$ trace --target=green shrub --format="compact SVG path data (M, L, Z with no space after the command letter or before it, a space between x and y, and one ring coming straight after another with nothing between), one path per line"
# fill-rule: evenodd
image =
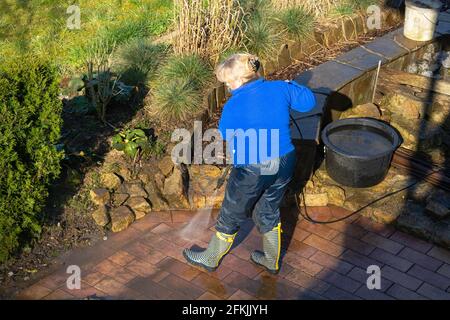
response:
M292 38L299 41L301 40L313 31L314 25L314 17L306 12L300 7L294 7L282 11L279 16L277 20L279 26L283 32L285 32Z
M136 38L118 48L114 56L114 66L116 69L117 73L121 74L121 81L129 85L138 85L145 84L147 81L152 79L161 61L165 56L167 50L165 46L161 45L156 45L151 42L151 40L144 38Z
M40 234L42 220L39 216L45 204L48 193L47 189L49 184L60 173L60 162L62 155L55 147L60 137L61 115L62 106L58 96L59 92L57 75L54 68L45 63L33 62L33 58L22 58L20 62L10 63L0 68L0 219L0 261L4 261L19 248Z
M124 130L113 136L112 141L112 147L117 150L122 152L129 157L134 159L140 155L144 153L149 152L150 147L150 143L148 138L144 131L140 129L127 129L129 130Z
M173 120L174 124L178 121L186 121L195 117L204 109L204 98L205 92L211 85L213 76L211 67L196 55L189 55L185 56L173 56L161 67L156 81L150 83L150 90L152 93L152 109L159 119L165 121Z

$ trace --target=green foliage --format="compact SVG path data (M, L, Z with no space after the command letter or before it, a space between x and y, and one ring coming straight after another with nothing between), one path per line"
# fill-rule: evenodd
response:
M152 103L156 110L156 114L159 119L169 121L187 121L193 116L197 115L199 111L203 108L202 104L203 100L200 92L193 87L190 81L183 79L172 79L167 82L162 81L158 81L153 89L153 99Z
M344 3L337 6L332 10L331 15L340 17L341 16L348 16L353 14L354 12L354 8L353 6L346 3Z
M299 41L305 38L309 34L313 31L314 27L314 17L306 12L300 7L293 7L282 11L278 17L277 21L282 31L287 33L292 38Z
M185 56L172 56L161 68L156 81L150 84L150 90L153 94L152 107L159 119L166 121L186 121L197 115L204 107L203 98L204 90L210 86L213 76L212 71L210 66L195 55L189 55Z
M269 60L277 56L279 48L281 44L281 33L278 29L276 16L277 16L270 0L243 0L242 5L246 15L244 26L245 30L243 37L243 49L248 52L255 54L263 60Z
M166 150L166 145L162 142L158 140L153 140L152 142L151 140L149 154L158 158L162 157L164 154Z
M158 75L166 80L172 79L181 79L185 80L191 84L194 89L199 90L206 86L210 84L212 75L210 66L206 63L199 57L196 55L187 55L183 56L173 56L169 58L167 62L161 69Z
M0 261L4 261L18 249L40 234L41 224L39 217L48 195L48 187L50 182L57 177L60 171L60 161L63 155L55 147L60 137L61 117L62 105L58 97L59 88L55 69L45 63L36 62L36 57L23 57L19 62L4 64L0 69L0 221Z
M263 16L257 13L248 23L244 41L245 46L247 51L257 55L262 59L265 60L276 57L281 43L281 34L277 32L274 17L272 14L267 14L267 16Z
M149 140L144 131L140 129L129 129L119 133L112 138L112 147L117 150L125 153L129 158L135 159L141 155L149 152L150 145Z
M144 84L149 80L153 79L157 69L163 59L167 53L167 48L162 45L155 45L148 39L136 38L119 47L114 54L114 67L121 76L121 81L129 85L140 85Z
M362 10L366 10L369 6L374 5L378 5L380 4L380 0L345 0L336 5L336 7L332 10L331 14L335 16L346 16L351 15L356 12Z
M103 29L99 35L100 38L108 40L109 42L113 42L119 45L136 38L143 38L149 36L150 34L147 23L143 18L136 20L131 20L125 21L119 25L110 26Z
M69 1L65 0L1 0L0 5L0 45L0 62L3 56L17 56L22 53L32 52L37 55L51 59L67 74L79 71L84 61L83 47L96 38L108 39L115 42L119 45L133 38L161 35L168 30L172 22L172 0L98 0L94 1L86 0ZM70 4L78 5L81 10L81 30L71 30L67 28L67 20L70 16L66 11Z

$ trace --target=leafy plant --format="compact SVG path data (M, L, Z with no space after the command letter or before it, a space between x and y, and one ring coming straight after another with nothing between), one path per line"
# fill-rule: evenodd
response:
M42 220L40 216L48 195L48 187L51 181L60 174L60 164L63 154L56 148L60 135L62 104L58 97L59 93L59 81L57 75L57 70L46 62L41 62L35 57L26 56L15 62L8 62L0 66L0 218L0 261L4 261L19 248L27 245L41 233Z
M143 130L139 129L129 129L119 133L112 138L112 147L117 150L125 153L129 157L134 159L146 152L148 152L150 147L149 139Z
M112 141L112 147L117 150L124 152L125 155L132 159L132 167L131 172L133 176L137 176L139 169L138 165L140 161L144 154L148 154L151 150L151 145L149 139L143 130L139 129L126 129L113 136Z

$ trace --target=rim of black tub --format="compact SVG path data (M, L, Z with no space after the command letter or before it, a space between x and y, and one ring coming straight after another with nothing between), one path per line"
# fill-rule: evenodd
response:
M399 147L402 142L398 132L388 124L377 119L368 117L362 117L358 118L349 118L337 120L330 123L322 130L321 138L326 147L343 156L354 159L371 159L383 157L395 151ZM359 155L351 154L341 149L330 141L329 136L330 134L346 127L356 127L358 126L365 129L363 130L371 130L387 139L391 142L392 146L391 148L377 154Z

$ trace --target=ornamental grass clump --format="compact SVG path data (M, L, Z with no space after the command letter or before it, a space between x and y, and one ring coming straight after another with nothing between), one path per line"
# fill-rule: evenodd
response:
M116 73L121 74L121 81L127 84L136 86L146 84L146 82L154 78L157 69L167 53L167 47L160 44L154 44L149 38L136 38L120 46L119 46L114 54L113 66Z
M300 41L306 37L307 35L311 34L314 28L314 17L306 12L303 8L299 7L295 7L291 8L288 8L281 11L276 20L277 20L279 28L291 38Z
M245 23L245 32L243 38L243 46L246 51L256 55L263 60L271 60L277 57L282 41L283 32L279 30L279 27L276 19L277 15L272 4L269 0L245 0L243 4L246 12Z
M212 85L213 74L210 65L202 60L198 55L187 55L183 56L171 56L159 71L155 81L151 81L149 85L151 97L149 112L156 117L162 122L171 122L174 124L187 121L196 117L204 110L205 106L204 97L206 96L205 91Z
M243 28L243 24L245 13L241 6L240 1L232 0L174 0L174 29L178 31L173 44L174 51L177 55L196 54L206 59L209 59L213 64L217 63L222 53L232 47L240 46L242 40Z

